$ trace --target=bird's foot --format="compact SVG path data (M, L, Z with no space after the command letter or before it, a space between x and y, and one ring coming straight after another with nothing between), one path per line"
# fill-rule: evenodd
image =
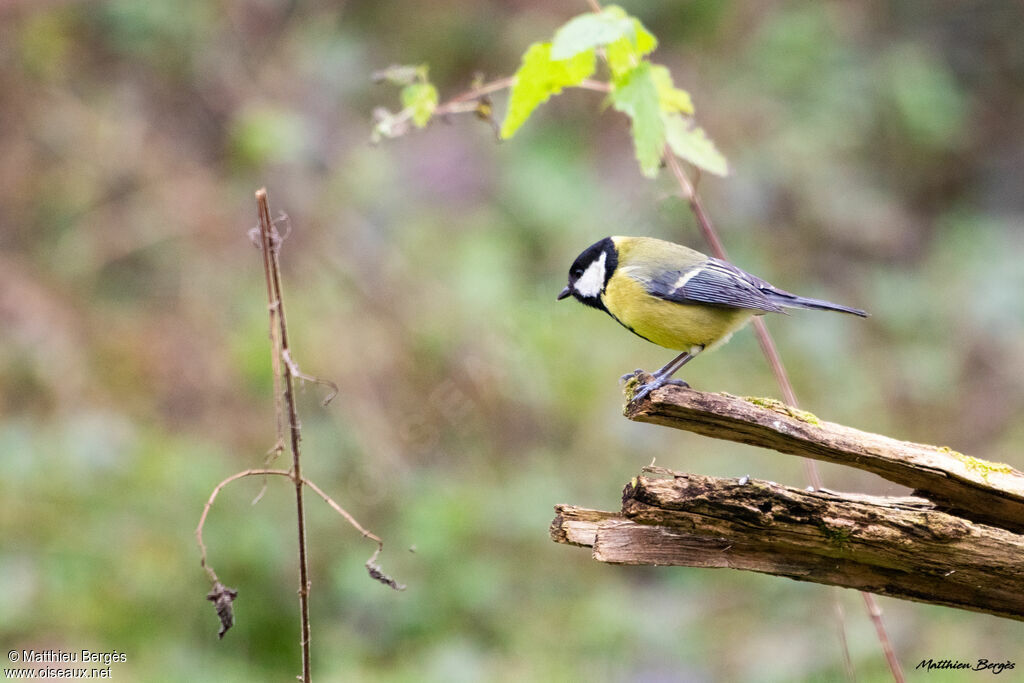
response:
M636 402L642 400L650 394L654 390L667 385L671 385L685 387L689 387L688 383L682 380L677 379L659 378L655 376L651 376L651 380L644 384L638 387L632 396L629 402Z
M639 387L633 394L629 402L639 402L649 395L653 390L660 387L662 383L657 380L653 380Z

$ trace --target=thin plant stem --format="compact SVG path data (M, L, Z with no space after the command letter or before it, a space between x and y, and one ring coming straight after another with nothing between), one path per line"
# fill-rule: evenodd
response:
M215 500L223 488L230 483L240 478L262 474L289 474L283 470L263 470L245 470L230 476L220 482L212 491L205 505L196 528L195 534L200 551L200 559L201 565L206 572L211 582L215 583L219 581L218 576L207 561L207 549L203 539L203 530L210 510Z
M841 645L841 650L843 658L844 669L847 680L851 683L855 683L857 679L851 655L849 650L846 626L845 611L843 607L841 590L836 587L832 587L832 601L838 638Z
M461 103L478 99L488 94L509 88L515 83L515 76L509 76L486 83L473 88L452 98L445 104ZM438 111L443 110L446 105L439 105Z
M294 390L294 377L289 364L278 361L277 366L284 378L284 401L287 412L292 460L291 477L295 487L299 576L299 597L301 625L302 679L304 683L311 683L310 656L309 583L300 449L301 429L298 418ZM290 357L287 326L282 296L279 259L280 237L271 218L266 188L261 188L255 194L258 207L259 226L264 262L264 272L267 279L268 302L271 324L271 339L279 344L275 351L275 356ZM278 333L276 340L274 334L275 322Z
M726 252L714 226L705 210L693 184L683 170L679 161L667 146L663 156L667 166L677 181L684 197L689 203L702 233L716 257L727 261ZM754 328L760 346L774 374L786 402L793 407L798 407L797 398L788 374L766 325L760 317L755 317ZM869 616L873 622L885 657L895 683L904 683L905 678L900 664L896 657L879 608L873 594L861 591ZM803 458L804 470L810 485L816 490L822 487L821 476L815 461ZM840 622L841 643L848 674L852 673L852 665L845 636L845 626ZM835 604L838 621L843 619L841 606ZM838 604L839 594L834 591L833 598Z
M363 537L371 539L377 543L378 547L382 547L383 543L379 537L366 529L349 513L337 503L313 482L311 480L305 479L303 483L315 492L331 507L350 523L349 524L359 531Z
M266 189L260 189L256 194L259 224L249 233L261 248L266 285L275 390L275 409L277 420L277 441L266 457L263 468L243 470L222 480L212 491L203 509L195 533L200 552L200 562L213 587L206 598L213 602L221 622L221 639L234 623L232 604L239 592L222 584L207 559L207 548L203 539L203 529L213 503L223 488L237 479L252 476L263 476L263 485L253 504L261 498L267 487L267 478L271 475L287 477L294 483L297 513L300 620L300 642L303 665L302 681L311 682L310 659L309 579L303 493L303 487L308 486L365 537L375 542L377 547L365 565L371 578L396 590L405 590L404 586L383 571L376 561L383 548L382 540L362 526L357 520L315 484L302 476L300 451L301 431L295 400L295 380L309 381L327 386L331 392L324 401L325 406L339 391L333 382L302 373L290 352L283 303L279 257L280 244L284 239L271 219ZM270 469L270 462L285 449L285 412L289 429L292 464L290 470Z
M477 111L477 100L493 93L510 88L515 85L516 78L512 76L502 78L476 86L454 97L437 107L434 112L435 116L450 114L463 113ZM611 84L592 79L585 79L577 85L572 87L581 89L607 93L611 91Z
M861 594L870 617L874 625L885 656L896 682L903 683L904 677L901 666L893 648L884 623L882 612L874 595L868 592L861 591Z

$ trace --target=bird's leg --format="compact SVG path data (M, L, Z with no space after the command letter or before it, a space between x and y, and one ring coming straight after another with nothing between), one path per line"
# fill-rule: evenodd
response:
M672 380L671 378L680 368L699 354L703 349L702 345L701 347L692 347L689 351L684 351L660 369L653 374L653 379L649 382L641 387L634 395L632 401L640 400L647 396L653 390L670 383L682 386L689 386L685 381L679 380Z
M693 347L689 350L681 353L660 369L653 374L656 380L663 380L663 383L668 381L680 368L695 357L699 353L703 350L703 346Z

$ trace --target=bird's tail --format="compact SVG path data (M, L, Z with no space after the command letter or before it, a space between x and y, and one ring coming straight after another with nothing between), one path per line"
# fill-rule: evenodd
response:
M766 292L767 298L772 302L784 307L843 312L865 318L870 315L863 310L849 307L823 300L798 296L781 290Z

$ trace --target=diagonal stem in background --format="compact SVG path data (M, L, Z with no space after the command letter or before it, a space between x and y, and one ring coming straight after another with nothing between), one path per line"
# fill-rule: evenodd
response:
M693 184L683 170L679 161L667 146L663 155L666 164L676 179L684 197L689 203L702 233L717 258L728 260L724 247L709 217L706 212ZM763 318L755 317L753 323L758 342L771 368L786 402L795 408L799 406L787 372ZM901 666L896 656L882 617L881 610L872 594L861 591L869 615L875 627L885 657L895 682L901 683L905 681ZM816 462L804 458L805 474L813 489L820 489L823 485ZM852 665L845 636L845 628L841 622L838 627L843 635L842 646L848 675L852 673ZM841 607L837 604L834 611L838 615L842 614ZM838 603L838 595L834 595L834 599Z

